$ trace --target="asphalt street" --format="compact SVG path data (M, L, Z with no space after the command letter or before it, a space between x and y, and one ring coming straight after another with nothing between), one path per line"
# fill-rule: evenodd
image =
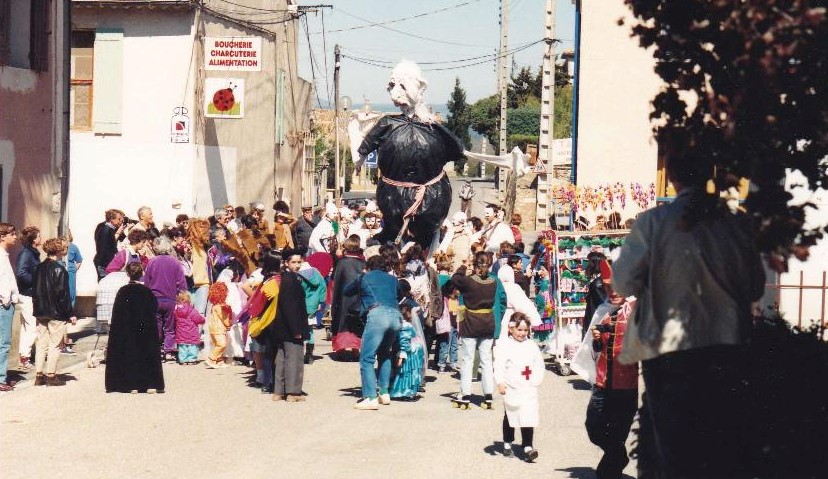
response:
M154 395L105 394L104 389L104 366L87 370L82 355L62 358L61 370L69 381L65 387L32 387L30 378L23 381L15 392L0 395L0 468L3 478L182 478L367 477L528 478L592 478L601 451L589 442L583 425L590 386L575 376L562 377L549 370L541 387L541 426L535 431L535 447L541 452L538 461L532 464L499 455L503 404L497 401L494 412L475 407L465 411L452 408L448 397L456 391L460 382L451 375L429 371L425 395L417 402L395 402L376 411L359 411L352 409L359 391L358 363L336 362L329 357L330 342L318 341L316 362L305 370L306 403L275 402L245 382L251 369L241 366L209 371L203 366L165 365L166 393ZM96 337L77 330L79 352L91 350ZM634 462L624 472L634 476ZM480 395L479 383L474 383L475 394Z

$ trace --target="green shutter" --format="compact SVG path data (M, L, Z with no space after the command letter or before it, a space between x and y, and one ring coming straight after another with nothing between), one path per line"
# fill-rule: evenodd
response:
M275 123L276 127L276 143L280 145L284 143L285 132L284 119L284 108L285 86L285 82L286 76L284 70L279 70L277 74L276 93Z
M93 108L94 130L95 134L122 134L123 84L123 31L118 29L98 29L95 36L94 53Z

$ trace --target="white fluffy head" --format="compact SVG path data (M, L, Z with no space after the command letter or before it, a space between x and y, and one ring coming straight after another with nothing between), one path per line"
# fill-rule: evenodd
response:
M422 121L429 123L434 120L433 116L428 110L424 101L424 93L428 85L418 65L412 61L401 60L394 68L389 79L387 89L394 104L398 107L408 116L416 116Z

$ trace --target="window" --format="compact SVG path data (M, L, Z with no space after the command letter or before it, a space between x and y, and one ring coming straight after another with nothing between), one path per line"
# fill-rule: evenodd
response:
M303 205L313 205L317 204L315 194L318 192L316 182L317 174L315 170L315 143L312 138L307 138L303 141L304 171L304 175L302 189L303 193L302 202Z
M82 31L72 31L71 55L70 98L70 125L73 130L93 130L97 134L121 134L123 97L122 92L122 49L123 31L114 29L99 29L95 31ZM94 77L107 79L95 84Z
M92 129L92 108L94 61L94 49L95 31L90 31L72 31L71 46L70 115L70 126L74 129Z
M17 68L29 69L41 72L46 71L48 66L50 5L48 0L34 0L23 2L8 0L0 0L0 65L6 65Z

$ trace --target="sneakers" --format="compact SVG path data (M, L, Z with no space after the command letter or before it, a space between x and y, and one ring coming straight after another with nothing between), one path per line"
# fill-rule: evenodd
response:
M21 356L20 355L19 362L19 369L22 371L28 371L32 369L33 365L29 357Z
M377 398L363 398L354 405L354 409L361 410L379 410L379 403Z
M386 393L387 394L380 394L378 397L378 403L381 405L390 405L391 401L390 394Z
M439 365L437 371L438 373L442 374L448 372L446 366L444 365Z
M502 455L505 457L512 457L514 454L510 443L504 443L503 446Z
M537 450L531 447L526 446L524 449L525 458L526 462L532 463L533 462L537 459L539 454Z
M71 355L75 355L76 354L72 347L73 346L65 346L60 350L61 354Z
M284 395L280 394L273 394L272 399L274 401L279 402L277 401L282 401L286 399Z
M286 400L288 402L302 402L306 401L306 400L305 396L301 395L288 394Z

